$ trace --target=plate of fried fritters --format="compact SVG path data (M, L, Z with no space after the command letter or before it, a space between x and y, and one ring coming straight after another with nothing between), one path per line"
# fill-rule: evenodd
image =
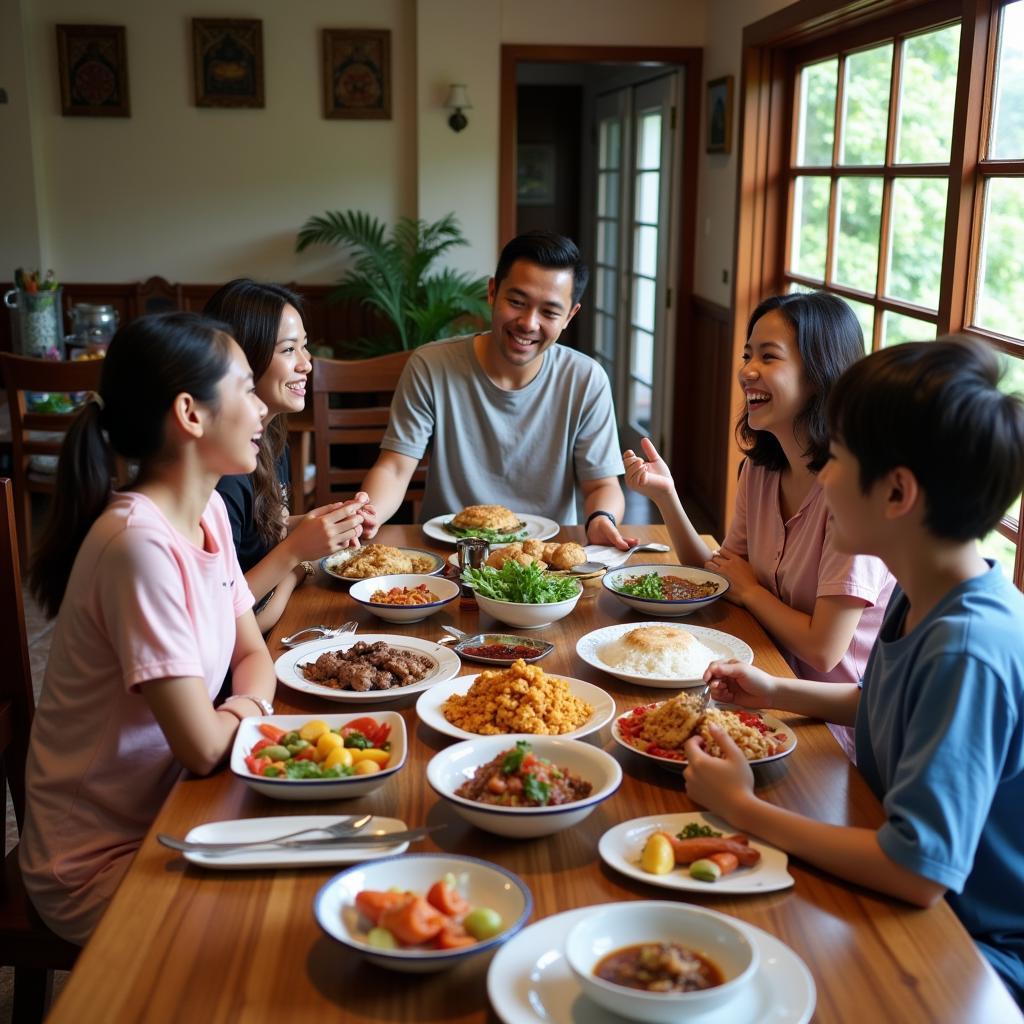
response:
M492 545L485 564L496 569L501 569L507 561L514 560L525 566L537 561L541 568L554 573L562 573L571 571L573 567L587 561L587 554L583 547L575 542L562 543L529 539L505 544ZM458 568L458 553L453 553L448 560L449 564Z

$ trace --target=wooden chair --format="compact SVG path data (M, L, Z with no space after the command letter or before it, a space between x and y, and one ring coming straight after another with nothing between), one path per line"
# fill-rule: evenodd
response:
M74 417L74 413L48 413L31 411L26 400L26 392L67 393L96 391L99 386L102 362L98 359L69 362L58 362L0 353L0 359L7 391L11 422L12 478L16 497L17 527L22 563L27 562L32 551L32 520L31 497L33 493L54 494L56 478L51 474L35 472L29 464L34 455L58 455L63 438Z
M134 299L136 316L177 311L185 308L182 288L181 284L173 285L160 276L153 276L136 286Z
M5 666L0 675L0 780L7 781L19 833L23 827L26 801L25 774L29 737L35 708L26 632L11 480L0 478L0 649L4 651ZM16 968L12 1021L41 1021L52 993L52 970L71 970L80 948L56 936L39 918L25 891L19 870L17 846L8 852L5 839L3 875L0 884L0 964ZM2 815L6 833L6 800Z
M336 360L317 358L313 360L312 385L317 506L344 499L355 493L377 455L377 449L387 427L393 394L409 356L407 351L363 360ZM414 473L405 499L413 505L413 519L418 518L426 477L425 460ZM331 464L331 446L346 446L343 466ZM336 395L341 407L332 407L330 399Z

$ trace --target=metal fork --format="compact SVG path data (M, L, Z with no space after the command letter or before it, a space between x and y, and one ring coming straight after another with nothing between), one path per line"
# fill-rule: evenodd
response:
M311 640L332 638L351 633L355 633L358 627L358 621L349 621L338 627L332 627L325 625L317 625L306 627L287 637L281 638L280 643L286 647L293 647ZM301 640L297 639L308 633L316 634Z
M321 832L334 839L357 834L372 820L373 815L368 814L354 819L348 818L328 826L319 826L309 827L279 836L258 840L219 844L193 844L215 847L232 848L261 847L267 845L276 845L309 833ZM182 842L162 833L156 836L162 844L177 849Z

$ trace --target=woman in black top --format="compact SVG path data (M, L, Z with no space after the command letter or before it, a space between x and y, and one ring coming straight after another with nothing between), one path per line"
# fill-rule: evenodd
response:
M374 514L364 493L354 499L318 508L303 516L287 515L288 461L284 413L301 411L305 405L306 383L311 367L301 313L301 297L280 286L240 278L221 287L207 303L204 313L230 325L253 370L256 394L268 408L257 448L257 466L254 474L223 477L217 486L227 506L239 561L257 603L257 623L265 633L278 621L291 593L313 569L308 562L357 543L365 520L372 521Z

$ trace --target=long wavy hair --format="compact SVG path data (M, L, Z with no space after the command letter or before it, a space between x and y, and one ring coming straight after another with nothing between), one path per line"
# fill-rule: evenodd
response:
M29 574L30 589L50 617L57 615L72 567L84 538L111 498L112 451L126 459L139 461L144 471L148 461L161 455L164 447L166 419L176 397L186 392L199 402L215 410L219 404L218 386L230 366L230 330L226 325L195 313L171 313L141 317L121 328L113 338L102 367L98 401L92 399L82 407L64 438L58 461L54 499Z
M811 394L805 406L794 419L794 436L802 441L808 468L816 474L828 459L829 435L826 407L830 389L845 370L865 355L861 326L849 305L836 295L820 291L811 293L794 293L766 298L753 312L748 322L747 333L748 340L757 322L771 310L777 310L793 328L806 379L811 387ZM741 448L752 463L776 471L782 471L789 465L779 441L769 431L758 431L750 428L745 409L736 425L736 437Z
M231 281L221 287L206 304L203 312L230 325L234 337L245 353L257 384L269 366L274 354L282 314L285 306L292 305L303 317L303 302L300 296L283 286L243 278ZM285 448L287 437L285 422L282 416L274 416L264 429L253 478L254 494L253 518L257 534L267 548L280 542L282 529L282 510L287 504L287 495L278 478L277 465Z

